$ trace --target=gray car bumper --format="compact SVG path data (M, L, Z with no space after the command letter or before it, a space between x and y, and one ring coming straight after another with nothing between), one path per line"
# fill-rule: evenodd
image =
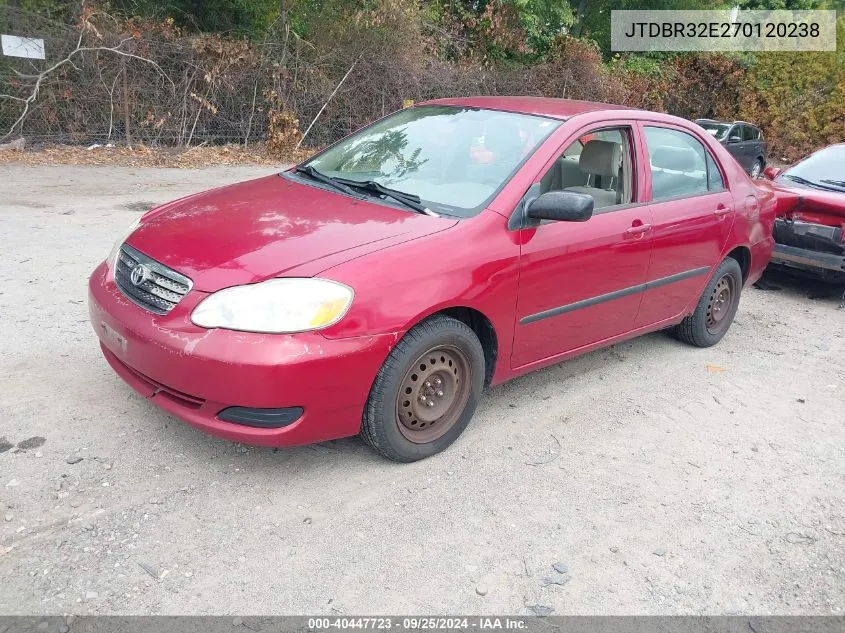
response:
M776 244L771 259L772 263L805 269L827 271L845 274L845 256L780 244Z

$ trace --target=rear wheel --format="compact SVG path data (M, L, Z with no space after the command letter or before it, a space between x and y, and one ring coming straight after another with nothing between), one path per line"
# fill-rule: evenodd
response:
M760 177L763 169L763 164L762 160L757 158L752 166L750 174L751 178L755 179Z
M729 329L738 308L743 280L740 266L737 261L729 257L720 264L704 291L693 314L685 318L674 330L675 336L686 343L700 347L709 347L720 341Z
M363 439L379 453L395 461L410 462L430 456L448 447L466 428L474 412L483 387L485 364L483 348L473 330L461 321L438 314L412 328L391 352L376 377L365 408L361 433Z

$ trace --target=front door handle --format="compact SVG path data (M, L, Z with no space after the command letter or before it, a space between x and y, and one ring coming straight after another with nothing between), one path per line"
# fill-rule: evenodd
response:
M633 236L640 235L646 232L651 229L652 225L650 224L638 224L640 225L633 226L629 228L625 231L625 236Z
M731 208L724 205L720 204L714 212L714 215L721 218L727 215L731 212Z

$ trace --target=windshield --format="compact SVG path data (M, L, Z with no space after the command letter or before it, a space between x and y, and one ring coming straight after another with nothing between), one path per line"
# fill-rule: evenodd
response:
M702 121L698 121L698 124L714 137L720 140L724 139L728 131L731 126L728 124Z
M421 106L400 111L341 141L305 163L329 177L360 181L373 181L385 187L418 196L422 204L436 212L465 217L478 213L509 179L516 169L562 121L542 117L489 110L446 106Z
M837 145L828 147L812 154L804 160L783 172L778 179L783 178L793 180L789 177L797 178L807 181L820 188L841 191L845 191L845 151L845 145Z

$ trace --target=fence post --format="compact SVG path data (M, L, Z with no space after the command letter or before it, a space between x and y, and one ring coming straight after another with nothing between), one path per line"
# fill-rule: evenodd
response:
M125 59L122 64L122 84L123 98L124 120L125 135L127 147L131 148L132 144L131 140L130 125L130 110L126 64Z

